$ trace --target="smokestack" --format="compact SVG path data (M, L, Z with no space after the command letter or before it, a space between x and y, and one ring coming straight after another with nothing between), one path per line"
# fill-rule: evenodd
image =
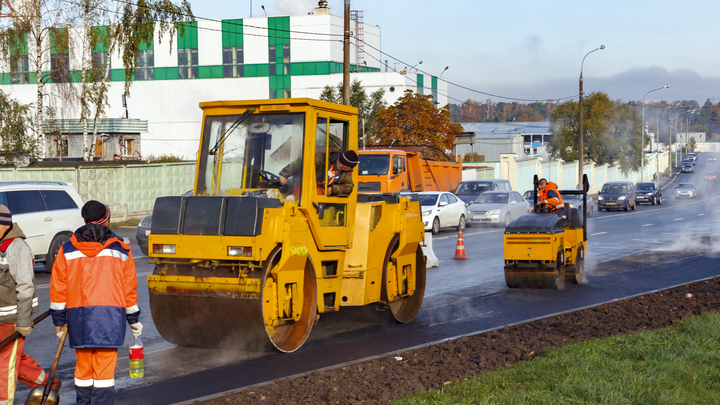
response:
M330 13L330 8L326 6L328 5L327 1L323 0L322 0L318 2L318 6L315 10L314 14L319 15L329 15Z

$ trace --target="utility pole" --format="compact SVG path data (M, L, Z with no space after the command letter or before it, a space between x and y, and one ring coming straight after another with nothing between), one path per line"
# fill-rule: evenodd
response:
M350 105L350 0L344 0L344 32L343 55L343 105Z

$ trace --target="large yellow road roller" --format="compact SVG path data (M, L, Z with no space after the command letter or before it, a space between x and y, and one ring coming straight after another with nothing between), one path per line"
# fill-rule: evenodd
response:
M587 251L587 219L585 203L581 216L576 208L569 208L563 217L548 209L539 209L537 203L538 177L534 177L535 190L534 194L535 212L519 217L507 226L504 235L504 270L506 283L509 288L532 288L563 289L566 282L577 284L581 283L584 277L584 258ZM587 176L583 176L583 201L586 201L589 186Z
M220 347L254 350L273 347L286 353L299 349L322 313L339 311L342 307L375 304L379 310L388 310L398 322L411 322L421 306L425 285L425 264L420 245L425 237L419 202L415 198L395 194L358 196L356 185L349 195L329 195L327 188L336 154L357 149L357 108L309 99L278 99L274 100L201 102L200 107L204 113L193 196L161 197L155 201L149 246L155 270L148 280L152 316L159 333L169 342L183 346ZM357 170L352 171L352 180L357 186Z

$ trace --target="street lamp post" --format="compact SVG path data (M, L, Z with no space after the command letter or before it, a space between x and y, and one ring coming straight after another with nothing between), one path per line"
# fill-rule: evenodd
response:
M644 156L645 152L644 148L645 126L645 98L649 93L664 89L670 87L670 85L665 85L665 86L655 89L649 91L644 95L643 100L642 118L641 127L641 164L640 166L641 176L640 175L641 182L644 178Z
M583 160L584 152L584 139L583 116L583 77L582 72L585 58L590 54L596 51L605 49L605 45L602 45L597 48L587 53L583 58L581 64L581 68L579 80L579 109L578 132L579 137L578 160L578 178L577 189L582 189L582 185L584 158Z

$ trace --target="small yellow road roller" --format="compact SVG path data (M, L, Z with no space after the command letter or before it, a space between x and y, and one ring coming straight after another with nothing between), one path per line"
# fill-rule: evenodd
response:
M534 195L535 209L533 213L521 216L507 226L504 235L504 269L506 284L511 288L564 289L566 283L577 284L582 282L584 275L584 257L587 251L587 219L585 203L581 214L576 208L567 209L564 215L559 215L549 207L538 207L537 201L538 189L538 179L537 174L534 178L535 191ZM589 187L587 176L583 176L583 201L585 201Z

